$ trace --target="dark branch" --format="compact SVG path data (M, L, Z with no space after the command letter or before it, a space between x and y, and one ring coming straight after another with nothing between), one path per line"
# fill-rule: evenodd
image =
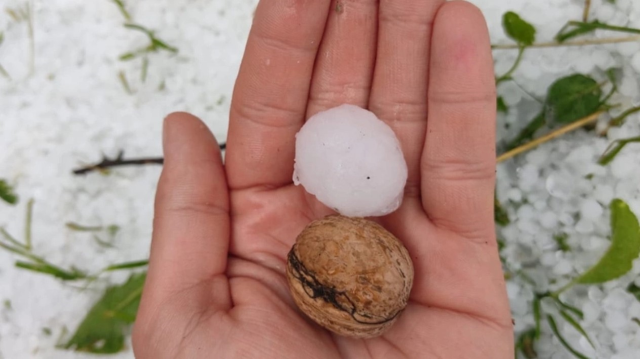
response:
M112 159L107 157L103 157L102 161L98 163L73 170L73 175L81 175L96 171L100 171L115 167L128 166L137 166L154 164L161 165L164 163L164 158L160 157L148 158L124 159L124 152L120 151L116 157ZM226 143L220 144L220 150L226 150Z

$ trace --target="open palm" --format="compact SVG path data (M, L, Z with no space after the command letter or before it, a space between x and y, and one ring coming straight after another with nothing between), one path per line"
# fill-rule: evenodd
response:
M425 0L262 0L258 7L234 94L225 164L221 158L216 141L201 121L185 113L168 116L164 129L165 165L158 189L149 273L134 331L133 345L137 358L481 358L500 359L513 357L512 327L496 245L493 221L495 89L488 35L481 12L468 3ZM394 326L381 337L367 340L339 337L314 324L298 311L289 293L285 276L286 256L299 232L310 222L333 212L292 182L295 134L310 115L345 102L370 109L393 128L400 140L410 170L402 208L379 221L405 243L415 265L415 279L409 305Z

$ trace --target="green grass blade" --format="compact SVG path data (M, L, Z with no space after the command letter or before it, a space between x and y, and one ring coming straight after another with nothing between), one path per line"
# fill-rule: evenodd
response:
M556 321L555 320L551 315L547 315L547 319L553 332L558 338L562 345L572 354L577 358L582 359L589 359L589 358L574 349L566 340L560 333L557 327Z

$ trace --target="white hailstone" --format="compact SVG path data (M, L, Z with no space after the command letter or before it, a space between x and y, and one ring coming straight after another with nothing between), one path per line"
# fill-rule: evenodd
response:
M594 223L589 220L583 218L583 219L579 220L575 228L576 232L583 234L588 234L593 232L594 228Z
M539 218L540 223L543 228L548 229L553 229L557 226L558 222L558 216L554 213L550 211L546 211L541 214Z
M565 275L569 274L573 271L573 267L570 261L564 259L559 261L558 261L556 265L554 266L553 271L556 275Z
M353 105L345 104L319 113L309 118L296 136L296 149L293 180L296 185L302 185L308 193L315 195L319 201L345 216L358 217L383 216L396 210L401 204L408 173L407 165L398 140L393 130L371 112Z
M511 188L507 193L507 196L509 200L516 202L521 202L522 200L522 193L519 189L515 188Z
M602 307L607 311L624 311L629 308L629 306L634 299L632 295L625 290L621 288L616 288L609 292L606 296L602 303Z
M583 217L590 220L596 220L600 218L603 214L603 209L599 203L594 199L585 199L581 205L580 212Z
M608 312L605 317L605 324L611 331L616 332L623 328L627 325L629 320L624 313L618 312Z
M594 198L599 202L604 205L609 205L609 204L612 200L614 197L614 191L612 186L605 184L599 184L601 185L597 185L593 194Z
M582 310L584 314L584 323L587 324L597 321L601 313L601 309L600 306L592 301L588 301L583 304L582 309Z

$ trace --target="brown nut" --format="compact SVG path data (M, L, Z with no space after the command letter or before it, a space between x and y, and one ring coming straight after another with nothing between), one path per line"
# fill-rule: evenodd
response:
M295 302L300 309L314 321L323 327L338 334L351 337L368 338L380 335L392 325L407 305L413 282L414 268L408 252L399 240L377 223L364 219L333 215L310 223L300 234L288 255L287 274L290 289Z

